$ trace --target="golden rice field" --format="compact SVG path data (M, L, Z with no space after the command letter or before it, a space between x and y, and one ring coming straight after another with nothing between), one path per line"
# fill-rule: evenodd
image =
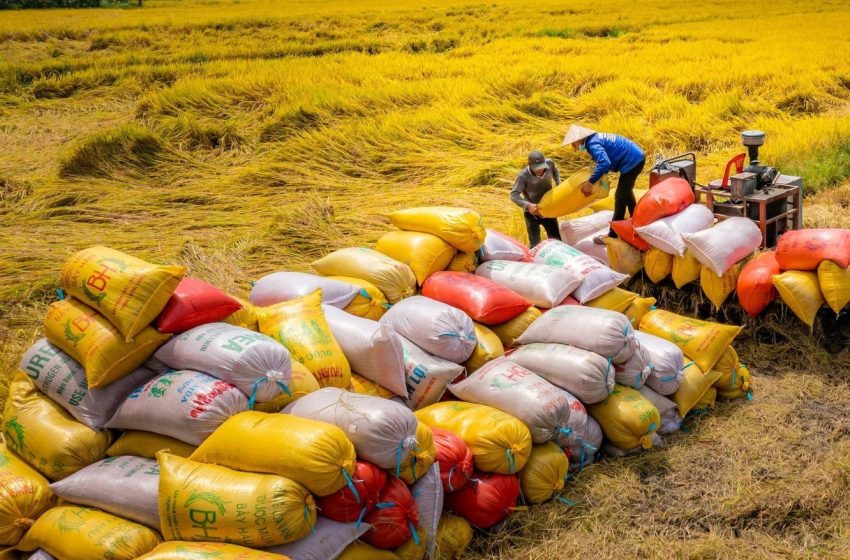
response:
M480 209L489 226L523 237L520 213L506 197L529 149L540 147L568 173L587 164L580 155L558 147L568 124L575 121L635 138L651 155L697 151L702 181L719 176L723 162L739 151L739 131L758 127L769 133L762 159L806 180L806 220L810 225L850 226L850 7L844 0L656 1L402 0L398 1L146 0L142 9L0 12L0 370L6 377L37 332L45 306L54 299L59 266L70 253L99 242L154 260L186 263L194 273L242 296L254 277L283 268L305 269L310 261L335 248L373 243L389 226L382 213L408 205L459 204ZM849 558L850 546L850 355L830 355L799 328L798 338L778 351L753 339L740 342L756 377L756 400L721 404L715 414L696 419L663 450L590 467L568 486L572 507L557 502L516 514L502 532L479 536L467 558Z

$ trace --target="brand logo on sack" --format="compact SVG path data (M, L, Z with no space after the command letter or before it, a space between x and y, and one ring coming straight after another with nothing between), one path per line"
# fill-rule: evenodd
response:
M96 266L92 273L80 286L83 293L88 299L99 305L106 296L106 290L108 283L111 278L110 273L119 272L124 272L128 266L122 260L113 258L106 258L98 261Z
M229 503L213 492L199 492L193 489L190 494L184 502L183 507L187 509L192 528L198 530L205 540L212 540L215 538L209 532L214 532L219 529L215 525L219 516L226 514L226 509L225 505Z

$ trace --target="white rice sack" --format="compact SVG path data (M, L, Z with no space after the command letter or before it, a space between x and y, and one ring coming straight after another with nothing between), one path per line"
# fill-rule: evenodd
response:
M325 316L334 337L338 342L353 371L402 397L407 399L406 377L402 338L387 324L353 315L332 306L322 305Z
M264 402L272 400L282 393L288 393L291 380L291 358L287 349L271 337L245 328L224 323L209 323L189 330L171 339L154 354L154 359L174 370L190 370L203 372L235 386L253 400Z
M575 346L611 359L614 364L623 364L631 358L634 350L634 331L628 318L624 314L604 309L572 305L563 305L546 312L532 323L515 342L520 345L535 343L555 343Z
M574 248L591 257L607 267L610 266L607 247L606 245L597 245L593 240L598 235L607 235L607 230L603 230L603 231L581 240L574 245Z
M487 228L483 246L480 249L480 253L482 262L494 260L517 261L522 261L527 255L529 250L526 246L521 245L519 241L499 232Z
M647 385L639 389L639 392L653 404L660 413L661 423L660 427L657 432L663 434L676 432L680 430L681 424L681 418L679 414L678 407L676 403L653 390Z
M277 272L263 277L254 283L249 298L250 303L259 306L270 306L280 302L293 300L308 295L318 289L322 289L322 302L335 307L342 308L346 307L360 291L360 287L346 282L317 275L299 272Z
M681 349L675 344L665 339L644 332L636 331L635 338L638 344L650 354L651 371L645 383L653 390L662 395L671 395L678 389L683 376L684 366L684 355Z
M569 427L570 407L569 394L531 371L504 357L500 357L487 363L461 382L449 386L449 390L462 401L490 406L513 416L523 422L530 430L533 443L540 444L554 439L557 443L565 445L573 430Z
M334 521L319 515L313 531L305 537L295 542L263 549L264 552L280 554L292 560L334 560L351 544L373 527L367 523L342 523Z
M568 269L583 278L582 284L571 294L582 304L602 295L620 284L627 279L628 275L619 273L604 265L595 259L568 245L558 240L546 240L532 250L532 263L545 264Z
M33 554L29 556L27 560L56 560L55 558L43 550L38 548Z
M19 368L28 375L39 389L64 408L77 420L95 430L101 430L120 405L135 388L153 378L157 374L146 368L140 368L126 376L106 386L96 389L89 388L85 374L85 369L70 356L44 339L40 339L29 348L21 360Z
M722 221L713 227L696 233L683 233L682 237L686 246L700 263L719 276L723 275L733 266L755 252L759 248L762 241L762 234L758 227L752 220L742 217L732 217Z
M621 449L606 441L602 446L602 453L605 457L614 458L622 458L633 455L636 455L644 451L643 447L639 446L632 449L626 450ZM653 432L650 436L652 441L653 448L663 448L666 444L657 432Z
M332 387L327 387L309 394L288 405L282 412L296 416L329 423L339 427L349 438L354 445L357 456L385 469L395 469L397 473L401 464L407 457L410 451L417 443L415 435L418 422L412 411L403 405L396 402L378 397L358 394Z
M650 353L641 346L636 344L632 355L630 359L623 363L615 366L615 379L617 383L638 389L645 384L652 371L652 358Z
M406 385L409 405L412 410L417 410L438 402L442 397L449 383L464 373L465 368L461 365L429 354L408 340L402 337L402 343L406 377Z
M559 227L562 241L569 245L574 246L580 241L598 234L607 233L610 227L610 223L613 219L613 211L608 210L591 213L593 214L570 220L560 220Z
M536 373L551 383L567 391L585 403L592 404L604 400L610 393L614 386L614 366L609 361L595 353L569 345L553 343L532 343L518 348L510 355L509 359Z
M714 222L714 214L705 206L701 204L693 204L677 214L656 221L648 225L636 228L636 232L650 245L666 253L677 256L683 257L686 247L681 234L694 233L710 228Z
M603 433L600 425L596 420L585 412L586 417L586 421L581 429L575 431L575 442L569 447L570 455L570 471L580 470L589 465L595 462L597 456L601 449L603 438ZM573 408L572 416L576 416L576 408Z
M181 370L161 374L133 391L107 424L107 428L148 431L172 437L193 445L199 445L228 418L248 409L248 397L233 385L204 373L187 370Z
M570 270L546 265L498 260L493 260L482 264L477 268L476 273L514 291L537 307L550 308L557 306L582 283L582 277Z
M470 357L477 343L472 319L462 311L446 304L423 296L412 296L396 303L381 317L380 322L389 325L398 333L429 353L455 363L463 363Z
M419 517L419 526L424 527L427 533L427 540L426 549L428 558L433 558L436 550L436 541L437 531L443 508L444 498L444 491L440 473L440 466L435 462L425 475L411 487L411 493L417 506Z
M51 484L51 488L57 497L75 504L97 508L107 512L160 530L160 519L158 503L159 468L156 459L131 456L120 456L107 458L88 466L68 477Z

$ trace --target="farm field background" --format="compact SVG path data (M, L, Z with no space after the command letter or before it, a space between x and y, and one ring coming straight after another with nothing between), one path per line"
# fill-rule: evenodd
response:
M769 133L761 158L806 181L805 219L809 226L850 226L850 8L844 0L671 3L658 1L581 0L564 2L430 0L376 1L146 1L141 9L0 12L0 367L5 380L36 333L46 305L53 301L59 268L69 254L96 242L153 260L185 263L198 275L235 294L246 295L252 278L286 268L305 270L312 260L338 247L373 244L389 226L382 213L409 205L466 205L481 211L490 227L523 237L522 216L506 195L530 148L540 147L567 173L588 164L581 156L558 146L568 124L575 121L634 138L653 155L697 151L700 180L718 177L727 158L741 151L739 131L757 127ZM755 373L756 401L725 404L671 439L668 449L592 466L567 486L574 507L557 502L514 515L503 533L477 537L469 558L776 558L850 558L850 417L848 356L831 356L811 341L800 340L793 355L743 354Z

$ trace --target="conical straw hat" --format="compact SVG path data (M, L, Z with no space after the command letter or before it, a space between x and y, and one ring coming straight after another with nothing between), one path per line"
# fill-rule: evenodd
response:
M575 124L570 126L562 143L562 146L566 146L595 134L597 131Z

